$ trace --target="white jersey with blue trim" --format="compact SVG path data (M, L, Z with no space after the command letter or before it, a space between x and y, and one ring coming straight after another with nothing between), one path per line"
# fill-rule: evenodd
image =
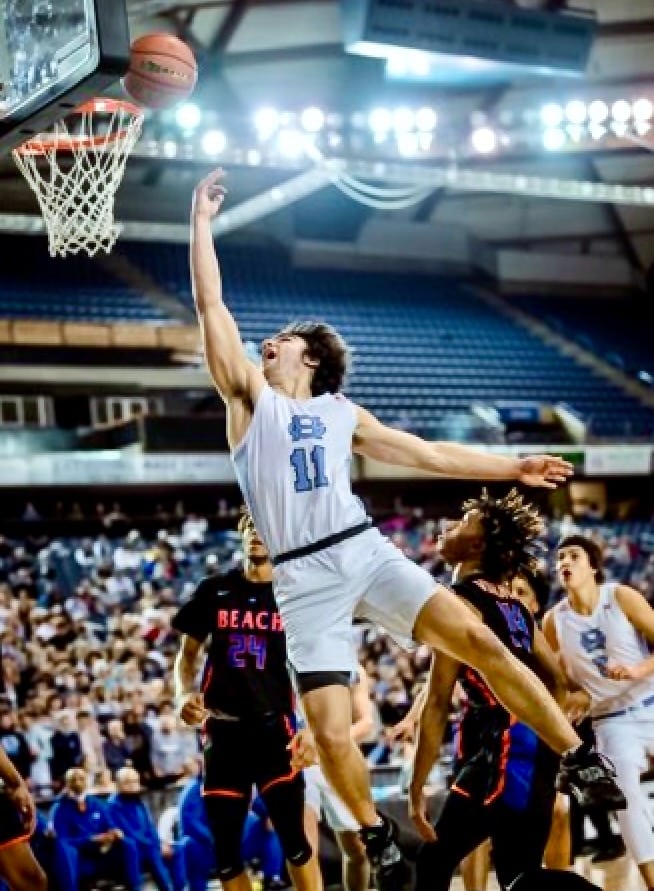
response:
M638 681L614 680L606 676L607 665L632 666L646 659L650 654L645 639L626 617L615 596L618 583L606 582L599 585L599 596L596 608L589 616L574 612L567 597L552 609L559 646L568 677L591 696L591 717L616 711L641 702L654 694L654 676Z
M266 384L259 395L249 427L243 439L231 454L238 481L258 532L272 557L313 543L366 521L366 512L361 502L352 492L350 476L353 436L357 421L355 406L341 394L327 394L304 400L293 399L274 390Z

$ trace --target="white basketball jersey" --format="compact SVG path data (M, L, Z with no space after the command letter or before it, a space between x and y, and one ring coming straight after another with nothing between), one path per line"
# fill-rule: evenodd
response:
M618 710L641 701L654 693L654 677L636 681L613 680L605 676L606 665L613 664L630 666L640 662L650 655L645 639L633 626L625 616L615 597L617 583L607 582L599 586L600 595L596 609L591 615L581 615L572 609L567 598L558 604L553 611L558 641L568 675L573 681L590 694L592 701L590 715L595 716Z
M365 521L366 514L361 501L352 493L350 477L352 438L356 425L356 412L353 404L340 394L326 394L306 400L297 400L280 394L265 384L256 404L246 436L231 454L238 481L257 528L272 557L312 543Z

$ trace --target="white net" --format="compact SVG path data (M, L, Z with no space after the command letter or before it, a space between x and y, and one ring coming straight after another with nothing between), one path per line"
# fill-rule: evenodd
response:
M114 202L117 189L123 177L127 159L140 135L143 118L141 110L131 104L109 100L93 100L75 111L69 120L58 122L52 131L33 138L14 152L14 159L37 197L43 215L52 256L63 256L84 251L93 257L99 250L111 251L121 229L114 219Z

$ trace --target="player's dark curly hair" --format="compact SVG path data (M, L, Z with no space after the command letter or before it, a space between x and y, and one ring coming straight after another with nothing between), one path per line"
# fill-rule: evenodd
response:
M479 513L484 532L485 544L481 557L481 572L486 579L493 582L507 582L523 571L532 572L538 564L537 556L540 546L537 540L543 528L543 521L534 505L527 503L516 489L512 489L506 496L496 499L489 495L485 487L480 498L468 500L463 505L463 512L475 511Z
M314 372L311 384L312 396L318 396L327 393L337 393L341 388L348 370L350 355L346 342L338 332L327 323L311 321L298 321L285 326L280 333L300 336L307 343L307 353L310 358L319 362Z

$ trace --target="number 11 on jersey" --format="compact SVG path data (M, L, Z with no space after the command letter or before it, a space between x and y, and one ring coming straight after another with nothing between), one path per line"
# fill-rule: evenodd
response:
M325 469L325 447L315 444L310 451L300 447L294 449L290 456L290 462L295 474L294 487L296 493L307 492L317 488L327 487L329 483Z

